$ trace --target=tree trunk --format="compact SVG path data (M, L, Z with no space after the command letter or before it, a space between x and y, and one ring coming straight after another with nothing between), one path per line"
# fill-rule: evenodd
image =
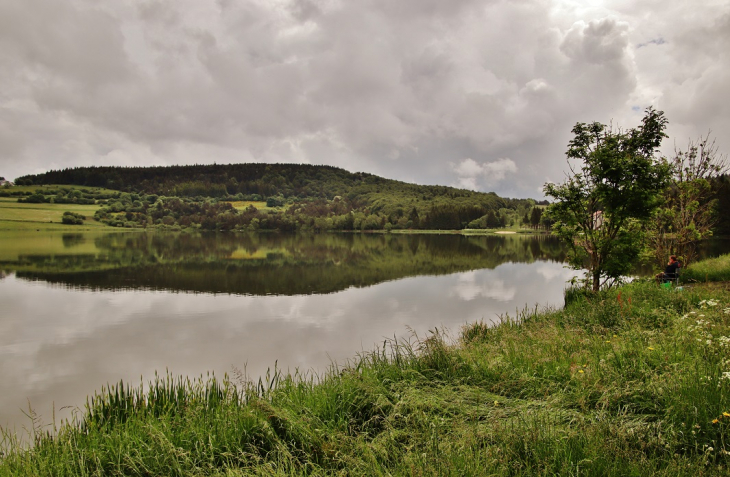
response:
M592 288L593 292L598 292L600 289L600 274L598 273L594 273L592 279L593 277L592 284Z

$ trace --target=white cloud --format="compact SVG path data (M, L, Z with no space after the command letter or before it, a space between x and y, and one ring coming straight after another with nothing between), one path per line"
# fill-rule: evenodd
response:
M452 166L458 177L458 184L460 187L477 190L481 184L493 186L506 178L508 174L515 174L518 170L517 166L514 161L508 158L501 158L491 162L487 162L479 164L471 158L467 158L461 162Z
M564 153L574 122L596 120L633 128L650 104L667 112L671 135L681 143L710 129L720 132L730 127L727 84L730 77L730 4L717 0L705 2L700 10L680 0L636 2L606 0L587 3L570 0L507 2L464 0L445 2L417 0L388 1L286 0L245 2L149 1L131 5L120 2L30 0L0 3L0 175L11 178L44 169L118 161L134 165L241 161L302 162L333 165L421 183L460 184L513 196L534 196L546 177L561 177L565 166ZM461 158L508 158L470 164ZM730 138L718 137L721 150L730 151Z
M476 272L468 272L460 275L457 283L450 292L450 295L457 297L464 301L471 301L479 297L492 299L501 302L507 302L512 300L517 293L516 287L505 284L504 280L498 279L489 279L480 281L477 276Z

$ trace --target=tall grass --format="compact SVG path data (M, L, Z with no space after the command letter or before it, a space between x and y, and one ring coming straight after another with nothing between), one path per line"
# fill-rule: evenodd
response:
M112 385L90 398L82 415L59 428L55 435L36 433L31 450L24 450L17 437L4 431L0 475L623 475L725 475L730 461L730 293L719 287L694 286L680 290L665 290L650 282L639 282L597 295L573 294L564 309L526 309L514 316L504 316L499 324L472 323L455 340L441 330L407 340L385 340L381 346L319 376L308 374L284 374L277 369L253 383L242 373L220 379L210 376L193 380L161 375L146 386Z
M681 281L686 283L699 282L707 282L730 281L730 253L719 257L705 260L693 264L681 273Z

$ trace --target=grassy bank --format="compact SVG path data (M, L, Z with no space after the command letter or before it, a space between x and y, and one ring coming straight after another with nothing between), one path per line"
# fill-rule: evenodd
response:
M361 356L347 366L335 367L317 380L307 376L287 376L277 373L253 383L240 376L189 381L165 377L145 387L115 386L90 399L87 409L74 423L60 428L55 439L37 432L33 450L24 452L17 437L4 433L0 475L589 475L726 475L730 458L730 287L727 283L685 284L682 290L665 290L650 282L638 282L592 297L571 293L565 309L525 311L493 327L478 323L465 328L458 339L450 339L437 331L408 343L385 342L382 348Z

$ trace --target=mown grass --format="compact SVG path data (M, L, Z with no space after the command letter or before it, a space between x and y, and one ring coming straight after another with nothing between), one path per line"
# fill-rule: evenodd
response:
M0 230L52 230L77 231L91 228L96 229L106 227L106 225L93 220L94 213L100 207L96 205L62 204L42 203L38 204L30 203L19 203L13 198L0 198ZM83 225L66 225L61 223L62 216L65 210L87 216Z
M18 436L4 433L0 475L500 475L727 475L730 451L730 287L726 284L684 286L682 290L665 290L647 280L594 296L572 293L565 309L527 310L514 317L505 316L497 327L479 323L466 327L456 341L435 329L430 335L405 342L385 341L382 347L319 376L274 373L253 383L241 376L192 380L162 377L147 386L113 385L90 399L84 412L52 436L39 432L31 436L34 446L25 452Z
M244 210L252 206L258 210L275 210L275 207L270 208L266 206L266 201L229 201L234 208L240 211Z

